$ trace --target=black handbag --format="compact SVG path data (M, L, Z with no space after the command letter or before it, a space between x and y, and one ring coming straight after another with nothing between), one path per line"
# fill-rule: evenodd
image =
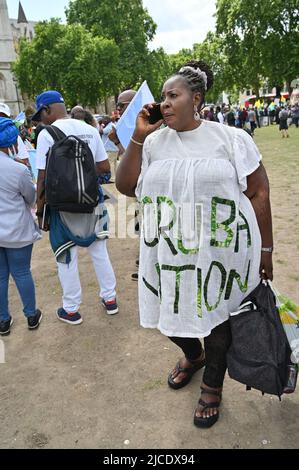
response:
M281 396L287 383L291 352L275 301L274 293L266 281L262 281L244 300L237 312L231 313L230 318L232 337L232 342L227 354L228 373L231 378L246 385L248 389L253 388L265 393Z

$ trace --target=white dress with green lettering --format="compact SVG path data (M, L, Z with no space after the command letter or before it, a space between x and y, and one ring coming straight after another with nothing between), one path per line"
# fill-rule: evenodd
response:
M228 127L214 122L204 121L196 130L178 133L168 127L157 131L147 137L143 148L142 167L135 194L141 203L142 213L139 277L139 305L141 325L147 328L157 328L166 336L191 337L204 337L209 335L212 329L229 318L229 313L237 310L241 302L260 282L259 274L261 239L254 210L249 200L243 193L247 187L247 177L257 169L261 158L258 150L250 136L243 130Z

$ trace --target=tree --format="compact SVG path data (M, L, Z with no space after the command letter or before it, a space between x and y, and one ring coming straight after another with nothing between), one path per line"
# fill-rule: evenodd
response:
M62 92L67 102L71 105L79 102L85 105L95 106L99 101L115 91L117 85L119 72L118 67L119 49L113 40L93 36L81 25L62 25L56 18L48 22L41 22L35 28L36 35L31 43L23 38L20 44L19 57L14 66L14 71L18 79L22 92L32 97L47 89L57 89Z
M229 76L227 60L222 50L222 40L213 33L209 32L203 42L194 44L192 49L183 49L176 54L169 55L171 73L177 72L183 64L192 59L198 60L202 60L208 64L213 72L214 76L214 84L211 90L207 94L205 98L205 102L217 102L218 99L223 90L232 91L233 84L231 80L224 81L224 72L226 69L226 76Z
M171 70L169 56L165 52L163 48L159 48L159 49L151 51L148 56L147 70L144 75L144 79L146 79L149 86L157 102L160 101L161 94L162 88L164 83L171 73Z
M83 25L95 36L99 36L113 39L118 46L120 51L119 60L119 66L120 78L118 86L119 90L133 87L140 83L148 70L148 66L151 55L147 46L149 41L153 39L156 29L156 25L142 4L142 0L100 0L72 0L66 10L67 20L69 24L74 24L78 23Z
M213 72L214 78L214 83L212 88L208 93L206 97L206 102L217 102L219 97L223 91L232 92L234 87L234 73L223 51L223 43L222 39L216 36L215 33L209 32L202 43L193 45L193 49L192 56L198 59L202 60L208 64Z
M216 26L217 34L223 41L224 52L232 68L236 71L235 82L240 88L253 87L256 94L258 94L261 82L265 77L272 83L283 85L283 80L288 83L297 75L299 66L299 33L298 29L299 13L299 0L217 0L216 15L217 21Z

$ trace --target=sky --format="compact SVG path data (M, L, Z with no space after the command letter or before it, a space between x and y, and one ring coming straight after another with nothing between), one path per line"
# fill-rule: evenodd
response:
M208 31L213 31L215 27L215 19L212 17L216 10L215 5L217 0L143 0L143 5L147 8L150 15L157 25L157 32L153 41L150 45L151 50L162 46L167 53L174 53L183 48L192 48L193 44L203 41ZM64 9L68 4L70 0L21 0L22 5L28 20L36 21L49 19L52 17L59 17L65 21ZM7 0L8 9L10 18L17 18L19 0Z

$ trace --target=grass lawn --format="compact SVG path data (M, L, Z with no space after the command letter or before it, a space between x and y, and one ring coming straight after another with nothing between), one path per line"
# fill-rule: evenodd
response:
M273 216L274 240L275 251L274 254L274 282L280 292L290 297L299 304L299 130L293 126L289 129L290 138L282 138L277 126L273 125L256 130L254 139L263 157L263 162L266 168L270 182L272 210Z

